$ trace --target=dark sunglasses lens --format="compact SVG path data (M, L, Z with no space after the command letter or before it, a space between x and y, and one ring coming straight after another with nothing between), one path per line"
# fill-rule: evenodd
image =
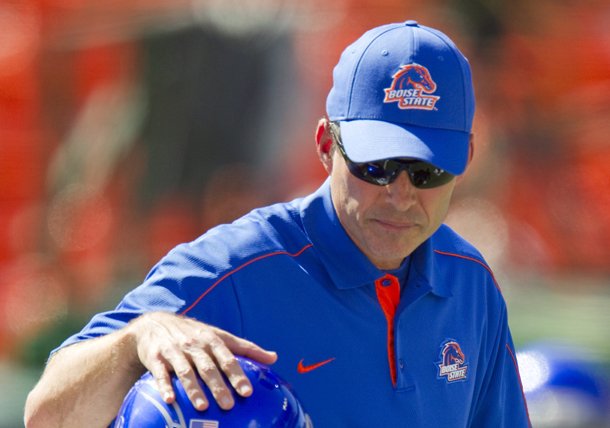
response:
M403 161L391 159L378 162L360 163L352 162L342 150L342 153L352 174L361 179L369 183L382 186L392 183L403 169L407 171L411 182L416 188L427 189L437 187L445 184L453 179L453 175L428 163L417 161Z
M365 168L366 175L372 178L377 180L380 179L385 178L386 174L386 170L385 170L383 165L379 163L367 163L363 165L363 168Z
M412 182L415 187L423 189L437 187L445 184L452 180L453 175L429 164L422 162L415 162L409 169L409 174Z
M388 184L391 180L386 175L386 171L381 164L375 163L355 163L346 158L348 168L353 175L360 179L369 183L382 186Z

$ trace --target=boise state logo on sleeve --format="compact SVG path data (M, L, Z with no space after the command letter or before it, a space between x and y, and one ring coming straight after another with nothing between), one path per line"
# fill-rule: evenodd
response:
M399 108L405 110L409 109L430 110L434 110L436 102L441 98L439 96L429 95L436 91L437 86L426 67L415 63L406 65L402 65L398 72L393 75L393 80L390 88L384 88L385 94L384 103L388 103L397 102Z
M457 381L466 380L468 366L466 363L466 358L458 342L452 339L448 339L441 345L440 360L437 364L439 369L438 376L439 379L445 378L448 383Z

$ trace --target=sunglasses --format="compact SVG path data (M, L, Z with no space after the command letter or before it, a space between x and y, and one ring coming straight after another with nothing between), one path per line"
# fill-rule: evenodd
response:
M347 155L341 140L331 125L330 131L352 175L368 183L380 186L388 185L395 181L401 171L405 170L413 186L419 189L429 189L441 186L451 181L455 176L429 163L417 160L387 159L371 162L361 163L353 162Z

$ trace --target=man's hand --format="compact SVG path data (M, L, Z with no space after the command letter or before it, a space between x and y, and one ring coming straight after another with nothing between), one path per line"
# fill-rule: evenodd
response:
M233 396L223 377L224 373L235 391L240 395L246 397L252 394L252 385L233 355L241 355L258 361L264 364L273 364L277 359L277 353L265 350L253 343L235 336L225 331L189 318L165 312L153 312L141 316L130 323L127 327L129 334L133 338L139 359L155 378L161 395L167 403L171 403L176 399L171 383L171 373L175 372L190 400L198 410L205 410L209 404L208 399L197 381L197 373L201 377L222 409L231 409L234 405Z

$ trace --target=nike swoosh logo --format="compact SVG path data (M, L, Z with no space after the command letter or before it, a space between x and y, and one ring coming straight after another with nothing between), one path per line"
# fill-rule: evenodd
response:
M304 359L301 359L298 364L297 368L297 372L302 374L303 373L307 373L317 369L335 360L335 358L334 357L314 364L308 365L304 365L303 362Z

